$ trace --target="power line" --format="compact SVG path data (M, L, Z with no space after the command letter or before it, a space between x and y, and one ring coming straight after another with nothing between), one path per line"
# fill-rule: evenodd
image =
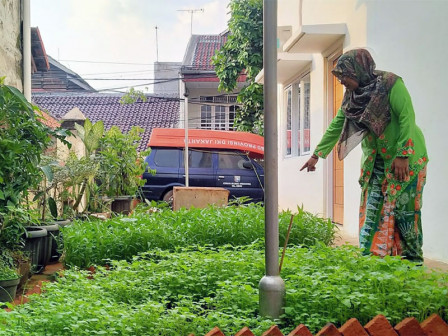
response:
M67 62L86 63L90 63L105 64L132 65L152 65L155 63L141 63L123 62L116 62L100 61L96 61L78 60L61 60L58 62Z
M103 61L99 61L79 60L60 60L57 62L66 62L85 63L105 64L130 65L153 65L153 66L157 63L181 63L179 62L164 62L146 63L126 62L121 62ZM176 65L173 65L167 64L168 67L171 67L176 68L180 66Z

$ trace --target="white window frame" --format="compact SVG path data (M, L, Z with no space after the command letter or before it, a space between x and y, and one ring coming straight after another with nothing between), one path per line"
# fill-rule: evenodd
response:
M238 106L234 104L230 105L220 105L204 104L200 106L200 129L223 130L234 130L234 120ZM211 118L209 123L204 123L202 115L206 106L210 110L211 114ZM218 122L217 115L219 113L225 113L225 118ZM233 96L226 96L227 101L233 102ZM204 97L200 96L200 101L207 101L208 97L204 96ZM231 111L233 114L233 119L230 118ZM203 124L207 124L207 127L204 127Z
M285 158L309 155L310 151L310 147L305 149L304 142L305 138L304 134L305 118L305 108L307 108L308 120L308 126L310 127L311 122L310 107L310 92L306 98L305 85L307 82L309 90L311 85L310 80L310 72L306 71L299 76L297 80L286 86L284 90L284 135L283 139L284 147L284 156ZM291 124L290 128L291 134L291 153L288 153L288 146L287 142L288 136L288 92L291 92ZM306 99L308 100L306 105Z

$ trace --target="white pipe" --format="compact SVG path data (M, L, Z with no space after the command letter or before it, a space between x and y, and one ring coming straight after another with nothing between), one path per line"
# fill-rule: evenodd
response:
M31 101L31 37L30 14L30 0L23 0L23 91L25 98L29 101Z

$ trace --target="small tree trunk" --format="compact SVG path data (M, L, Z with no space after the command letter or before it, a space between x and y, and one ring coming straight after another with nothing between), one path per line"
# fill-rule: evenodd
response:
M77 212L77 209L80 203L85 191L87 184L87 179L85 179L82 184L80 191L76 200L72 208L73 210Z

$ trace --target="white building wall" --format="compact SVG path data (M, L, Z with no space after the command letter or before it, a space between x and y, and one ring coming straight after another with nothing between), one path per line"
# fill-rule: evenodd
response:
M448 54L447 38L448 34L448 23L446 19L448 11L448 1L430 0L420 0L418 1L367 1L366 6L369 19L367 25L367 41L373 49L378 68L395 72L402 77L411 95L416 115L417 124L421 127L425 135L429 158L427 184L425 188L423 199L422 217L424 237L424 256L439 260L448 261L448 245L445 240L448 235L448 220L443 211L446 207L448 202L447 192L448 188L447 169L448 159L445 153L446 144L442 137L447 133L446 126L448 122L446 91L447 85L448 71L444 57ZM388 34L381 34L382 30Z
M448 22L445 17L448 12L448 1L430 0L291 0L279 0L279 25L286 26L292 16L283 6L302 9L301 16L290 23L293 33L301 28L296 23L301 21L305 25L343 23L347 24L347 33L342 43L343 51L360 47L367 48L375 59L378 69L392 71L403 77L413 100L417 122L425 134L430 161L428 168L428 178L423 200L424 205L422 213L424 236L424 252L426 257L448 262L448 245L444 242L448 234L448 221L441 211L447 202L448 179L444 176L448 159L443 155L445 143L440 140L448 122L444 90L447 86L445 80L448 74L448 69L443 63L448 47L445 42L448 35ZM330 215L331 201L328 196L330 179L331 157L326 160L320 160L314 173L299 172L300 167L305 163L310 155L290 158L284 158L285 118L285 110L283 102L283 86L289 83L280 83L279 94L279 207L294 209L302 204L306 210L326 216ZM324 54L314 54L311 66L311 149L315 148L329 123L326 91L327 93L325 62ZM351 236L358 236L358 220L360 189L357 181L359 176L361 152L357 147L344 161L344 231Z

